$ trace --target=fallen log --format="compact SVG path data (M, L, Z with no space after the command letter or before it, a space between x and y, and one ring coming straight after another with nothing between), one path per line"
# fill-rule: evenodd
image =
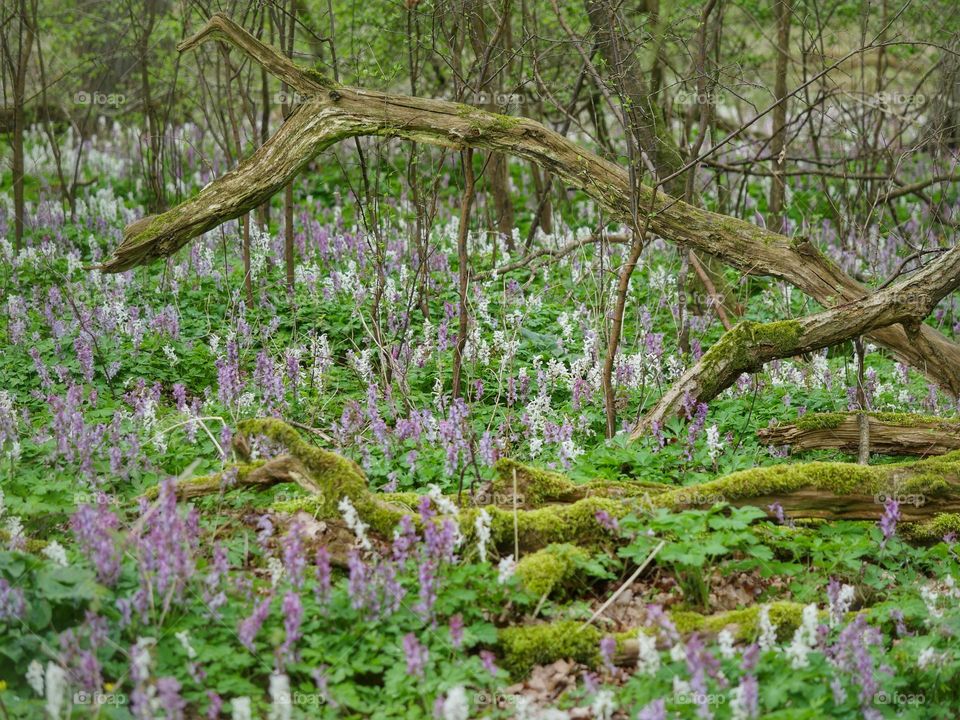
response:
M504 554L512 553L517 543L525 555L552 544L573 543L583 547L609 547L620 540L602 519L652 512L658 508L677 509L711 507L718 503L765 508L777 502L791 517L876 521L883 514L886 499L899 500L902 523L920 522L930 524L923 536L950 531L951 518L960 512L960 450L942 456L903 463L872 466L833 462L788 463L736 472L708 482L681 488L661 484L598 480L579 485L561 474L501 459L496 466L497 478L470 503L469 495L459 511L461 530L468 539L475 533L475 521L482 510L490 516L491 544ZM177 482L177 495L186 499L224 491L224 476L236 478L235 485L264 487L281 482L293 482L305 490L305 496L274 503L273 510L289 513L306 512L320 519L340 518L340 501L347 496L364 522L380 537L389 538L404 515L415 516L420 497L415 493L377 493L370 490L361 469L349 459L306 443L293 428L281 420L271 418L241 421L238 432L263 436L285 449L283 456L259 465L244 463L238 469Z
M645 185L632 189L628 172L530 119L490 113L465 104L356 89L341 85L316 71L302 68L272 48L263 44L223 14L214 14L199 32L177 46L182 52L214 38L232 44L303 97L304 101L252 156L189 199L161 215L139 219L125 229L123 242L99 268L105 272L119 272L171 255L195 237L262 204L283 187L319 153L342 139L360 136L394 137L431 145L460 149L470 147L513 155L534 162L564 182L587 193L611 213L611 217L632 226L636 209L641 224L665 239L718 258L747 274L774 276L784 280L827 307L859 300L869 293L867 288L846 274L805 239L791 239L749 223L686 204ZM911 338L901 326L872 328L869 336L955 396L960 396L960 347L932 327L921 325Z
M905 413L868 412L870 452L888 455L907 455L930 456L941 455L960 449L960 420L956 420ZM792 452L819 449L835 449L851 453L858 452L860 437L858 416L853 413L818 413L804 415L792 423L785 423L757 430L757 436L766 445L789 446Z

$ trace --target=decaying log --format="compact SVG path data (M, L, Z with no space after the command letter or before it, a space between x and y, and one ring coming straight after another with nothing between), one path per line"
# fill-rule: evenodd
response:
M515 532L524 554L558 543L575 543L584 547L609 545L619 541L599 515L615 518L667 508L677 510L727 503L734 506L750 505L764 508L778 502L791 517L875 521L882 515L887 498L899 499L902 522L935 523L923 535L946 530L960 511L960 450L942 456L898 464L867 466L848 463L820 462L774 465L737 472L705 483L679 488L659 483L597 480L580 485L559 473L501 459L496 466L497 478L461 507L460 528L468 538L474 531L476 519L482 509L491 517L491 545L505 553L513 552ZM341 517L340 500L348 497L362 519L377 535L389 539L403 515L415 516L420 497L415 493L378 493L370 491L365 476L354 462L303 441L295 430L281 420L271 418L241 421L238 432L264 436L285 449L285 454L261 465L247 464L234 474L236 486L265 486L279 482L294 482L306 490L306 496L275 503L274 509L286 513L307 512L322 520ZM224 473L178 482L177 496L190 499L224 490Z
M858 300L794 320L765 323L743 322L727 333L675 382L638 424L631 437L637 438L652 428L679 414L686 403L709 401L735 382L741 374L758 370L771 360L790 357L838 344L876 330L898 324L909 328L911 337L921 336L922 321L943 298L960 286L960 246L956 246L922 269L895 284Z
M870 452L888 455L907 455L930 456L940 455L960 449L960 421L934 417L900 413L868 413ZM859 440L858 415L853 413L806 414L793 423L785 423L757 430L758 438L766 444L791 447L791 451L819 449L836 449L846 452L857 453Z
M580 147L533 120L490 113L468 105L351 88L338 84L315 71L301 68L274 49L262 43L224 15L215 14L199 32L178 46L183 52L209 39L223 40L235 46L301 95L304 101L269 140L239 166L211 183L194 197L147 222L133 223L125 231L125 240L101 266L104 272L120 272L172 254L193 238L260 205L287 184L317 154L342 139L359 136L393 137L457 149L472 147L513 155L536 163L568 185L583 190L623 223L634 224L628 171ZM804 239L791 239L747 222L697 208L641 184L635 195L642 223L649 219L649 230L667 240L716 257L746 273L781 278L828 307L861 299L869 292ZM869 336L955 396L960 396L960 347L930 326L920 326L912 339L901 326L873 328Z

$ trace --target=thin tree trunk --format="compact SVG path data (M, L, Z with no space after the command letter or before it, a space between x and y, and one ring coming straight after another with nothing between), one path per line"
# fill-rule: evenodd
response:
M461 396L461 380L464 350L466 345L468 329L468 314L467 299L469 276L468 238L470 217L475 188L475 181L473 169L473 148L468 148L461 153L461 160L464 171L465 185L461 203L460 222L458 230L458 242L459 306L459 326L453 361L453 383L452 395L455 399Z
M771 142L771 153L774 157L773 166L774 173L772 179L769 200L768 226L777 233L784 232L783 208L785 199L785 179L783 173L785 166L787 105L787 71L789 63L789 50L791 17L792 13L791 0L776 0L777 28L777 57L774 94L775 100L780 101L773 111L773 134Z

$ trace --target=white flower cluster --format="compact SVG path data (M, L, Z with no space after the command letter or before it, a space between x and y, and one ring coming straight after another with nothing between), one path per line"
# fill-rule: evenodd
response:
M777 634L777 626L771 622L770 615L770 609L768 605L763 605L759 613L759 622L760 634L758 640L758 644L761 650L770 650L776 648Z
M638 643L638 649L637 672L642 675L651 676L655 675L660 667L660 656L657 650L657 640L656 635L640 630L637 637Z
M786 650L786 654L790 659L792 669L802 669L809 665L808 656L816 643L816 638L818 622L818 613L816 603L811 603L803 608L801 625L796 630L792 641Z
M491 518L486 509L481 509L478 514L475 521L475 527L477 539L477 546L480 559L481 562L486 562L487 552L487 544L491 537Z
M346 524L356 534L357 542L361 548L368 550L372 549L372 545L367 535L368 525L361 520L356 509L348 497L344 496L340 501L338 505L340 511Z

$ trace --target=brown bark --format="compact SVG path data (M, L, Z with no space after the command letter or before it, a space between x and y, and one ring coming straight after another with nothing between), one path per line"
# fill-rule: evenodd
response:
M774 173L770 189L768 226L776 232L783 231L783 207L785 196L785 181L783 175L786 147L787 93L787 70L789 62L789 48L791 17L792 13L791 0L776 0L777 28L777 57L774 92L775 100L779 101L773 112L773 132L770 149L774 159Z
M316 72L302 69L274 50L258 41L224 15L216 14L198 34L180 44L180 50L191 49L211 37L226 39L310 99L298 108L270 140L233 171L214 181L191 199L160 215L138 232L125 231L125 240L100 268L106 272L118 272L172 254L196 236L263 203L320 152L343 138L370 135L399 138L457 149L469 146L509 153L537 163L565 183L585 191L619 220L633 224L628 172L573 143L535 122L524 118L497 115L457 103L353 89L334 82ZM654 200L652 187L638 186L640 212L649 218L649 230L666 239L715 256L749 274L773 276L785 280L827 307L862 299L868 290L826 258L808 240L788 238L743 221L694 207L659 192ZM924 324L913 337L896 325L870 331L870 339L892 350L899 359L921 371L955 396L960 395L960 347L935 329Z
M933 418L926 419L908 416L900 420L893 414L868 413L870 445L871 452L889 455L905 455L934 456L960 449L960 422ZM782 424L758 430L757 437L766 444L790 447L792 451L820 449L835 449L850 453L857 453L860 443L859 413L849 413L837 422L828 416L821 424L817 416L813 416L798 424Z

